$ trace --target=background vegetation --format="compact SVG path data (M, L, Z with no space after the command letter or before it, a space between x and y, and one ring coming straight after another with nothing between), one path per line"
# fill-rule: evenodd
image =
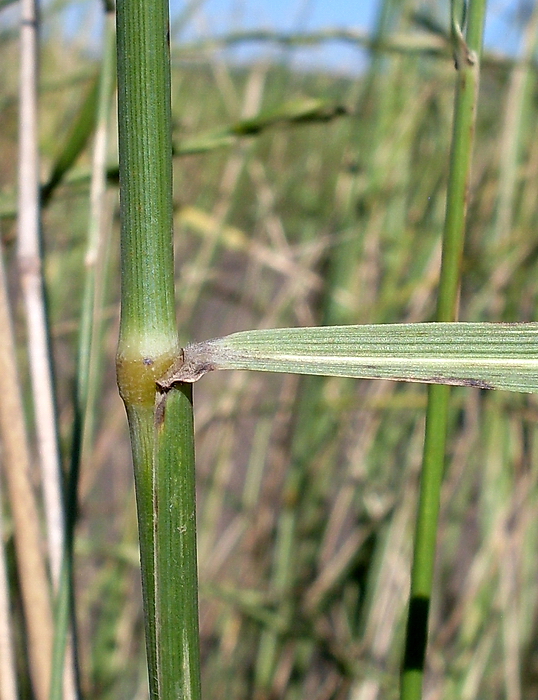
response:
M448 43L408 1L382 13L367 72L354 76L290 71L291 45L279 58L238 67L207 46L173 46L177 311L182 341L199 340L253 327L432 320L435 310L454 91L454 67ZM397 697L426 399L423 386L233 372L210 375L195 387L203 687L206 698L366 699ZM535 524L538 505L538 405L535 397L459 388L452 395L425 698L538 698L538 538ZM144 698L147 693L133 485L126 422L114 375L118 309L118 217L115 125L111 122L105 234L100 256L101 350L91 384L95 400L84 443L75 547L75 578L82 691L85 698ZM483 67L459 316L464 321L528 321L536 319L538 124L534 54L538 10L533 5L520 30L522 63L486 55ZM44 260L64 463L72 440L74 378L89 204L88 187L92 147L91 127L76 159L49 196L43 214ZM46 19L41 62L40 129L43 183L48 182L90 95L100 61L73 42L56 41L54 7ZM0 147L1 229L20 350L21 376L25 378L24 331L14 255L13 205L17 140L17 32L6 27L0 35ZM6 518L5 534L12 591L18 591L12 551L12 526ZM13 605L19 650L25 649L17 596ZM407 37L406 50L393 37ZM30 697L23 682L20 697Z

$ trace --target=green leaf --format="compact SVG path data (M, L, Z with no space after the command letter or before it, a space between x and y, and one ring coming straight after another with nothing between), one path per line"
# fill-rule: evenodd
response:
M280 105L276 108L262 111L254 117L247 119L241 120L224 128L220 128L183 141L174 150L174 154L179 156L203 153L219 148L232 145L238 137L250 137L255 136L273 127L295 124L326 122L348 114L347 108L339 104L335 104L318 99L297 99Z
M247 331L187 346L158 384L164 392L177 382L194 382L208 372L217 369L240 369L359 378L378 378L526 392L538 392L538 324L448 323L420 323L412 324L360 325L272 329Z

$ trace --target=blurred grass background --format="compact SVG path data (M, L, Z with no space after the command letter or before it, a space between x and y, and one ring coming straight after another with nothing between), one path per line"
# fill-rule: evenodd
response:
M260 59L249 65L234 64L204 44L172 47L175 166L177 305L182 340L200 340L248 328L311 324L428 321L434 313L453 105L454 65L444 38L430 31L415 2L384 3L367 70L359 75L291 70L284 51L279 62ZM240 373L211 374L195 387L202 654L204 697L263 700L396 699L408 594L411 545L424 426L425 388L417 385ZM538 405L536 397L458 388L453 393L425 698L538 698L538 433ZM115 126L112 122L103 266L101 359L93 380L96 400L82 463L75 569L83 697L99 700L147 697L133 484L126 422L114 375L118 309L118 217ZM528 13L520 18L521 61L486 54L483 66L460 309L461 321L536 321L538 183L537 94L535 52L538 8L528 2ZM86 240L92 134L43 212L44 259L54 351L61 438L67 456L73 418L72 392ZM43 182L47 182L94 81L100 60L78 40L59 41L52 7L42 42L40 116ZM24 369L23 330L15 269L13 208L17 138L17 33L7 27L0 34L0 184L1 232L8 264ZM234 131L249 134L217 142L222 129L241 123ZM389 50L393 36L404 36L413 50ZM181 154L199 136L207 144L203 153ZM306 101L316 101L315 116L304 116ZM283 114L270 126L256 115ZM18 589L11 559L12 590ZM425 36L434 48L423 50Z

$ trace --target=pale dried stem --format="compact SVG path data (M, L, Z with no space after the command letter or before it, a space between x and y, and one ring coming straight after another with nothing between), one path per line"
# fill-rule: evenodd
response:
M53 627L49 585L41 543L38 512L30 476L30 461L22 401L15 358L15 346L7 302L7 294L2 260L0 255L0 347L0 438L2 445L3 465L5 470L14 528L17 562L27 630L31 677L36 700L47 700L49 691L52 651Z
M47 326L40 244L40 212L37 100L38 66L38 11L37 0L21 0L21 37L18 207L18 256L21 284L26 311L29 363L32 386L36 436L44 505L50 573L53 591L58 592L65 540L65 528L56 414L54 401L51 357ZM64 691L66 700L76 698L76 676L72 634L67 646L64 673ZM40 683L39 700L42 692L49 692L51 661L49 649L46 674L40 671ZM31 579L33 573L27 572ZM44 589L48 593L48 584Z
M47 333L40 248L39 215L39 168L37 138L37 8L34 0L22 0L20 91L20 124L18 202L18 255L22 288L26 310L30 369L32 383L39 459L41 470L47 528L47 537L53 588L57 588L60 575L64 536L59 456L52 385L51 366Z

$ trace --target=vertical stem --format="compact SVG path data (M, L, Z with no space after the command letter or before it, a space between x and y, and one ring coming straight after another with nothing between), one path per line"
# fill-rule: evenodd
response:
M54 589L57 589L60 575L64 533L60 463L57 437L52 375L47 328L40 249L39 180L39 165L37 139L37 34L38 14L36 0L23 0L21 16L20 120L18 199L18 259L27 319L29 360L34 402L34 414L40 418L36 422L39 460L41 468L51 574Z
M48 700L53 634L51 599L45 561L43 555L38 510L31 479L30 458L20 386L16 363L15 341L8 307L7 284L5 278L3 260L0 255L0 358L0 440L2 448L2 466L5 472L13 521L18 571L25 618L32 687L36 700Z
M162 426L156 426L155 447L154 506L159 516L155 522L157 585L156 610L158 618L159 643L157 647L159 654L159 670L162 683L162 698L201 698L199 657L196 540L196 506L192 398L192 385L185 385L168 395L166 408L167 416ZM167 514L160 515L159 508L167 510Z
M59 586L64 536L61 478L51 367L47 329L40 250L39 169L37 125L38 25L38 9L36 0L23 0L21 4L19 146L18 210L18 260L27 320L30 372L32 383L36 428L44 501L50 571L54 590ZM21 562L21 584L24 596L25 588L44 588L39 595L31 594L24 605L37 605L37 609L26 608L33 686L38 700L45 700L49 694L52 651L52 620L50 594L46 570L39 551L38 532L28 535L31 541L25 545L21 540L20 556L26 559L26 547L34 545L36 562L35 572ZM19 525L24 530L38 528L39 517L32 497L23 491L30 485L24 483L28 478L29 461L25 444L20 446L23 459L18 466L22 476L9 486L15 514L23 507ZM24 507L15 500L24 496L29 510L24 513ZM8 391L17 392L19 388L11 387ZM33 527L30 518L36 518Z
M447 199L437 314L436 321L452 321L456 320L469 182L479 82L479 62L486 6L486 0L471 0L468 9L468 25L465 40L459 27L455 1L452 7L452 35L457 77L453 132ZM419 700L421 696L427 638L429 608L432 588L440 498L447 430L449 387L434 385L429 388L421 486L417 518L411 584L411 589L402 677L402 700Z
M81 414L81 429L84 431L89 391L90 363L95 313L95 298L97 269L102 243L103 217L106 189L106 163L108 147L109 118L112 93L115 82L114 76L115 62L115 25L113 12L107 11L105 18L104 42L102 64L98 90L96 126L92 162L92 170L90 190L90 215L88 229L87 248L85 258L85 276L78 345L77 380L77 412Z
M179 350L174 308L174 277L172 231L172 166L168 4L167 0L120 0L117 4L117 37L122 269L122 307L117 362L118 384L129 418L136 486L150 694L152 699L200 698L195 516L193 417L190 389L179 387L162 396L157 394L155 382L169 367Z

